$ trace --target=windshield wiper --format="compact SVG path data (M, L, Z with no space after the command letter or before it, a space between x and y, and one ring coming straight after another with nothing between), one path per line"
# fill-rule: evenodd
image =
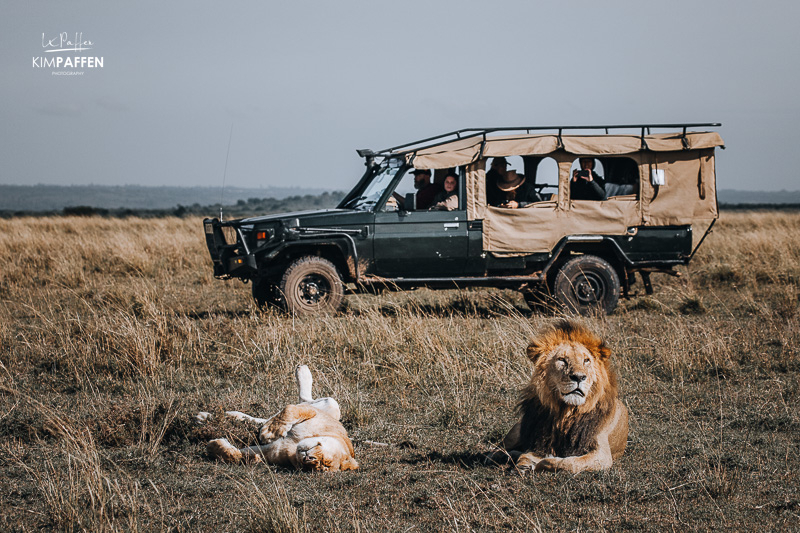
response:
M343 206L347 208L353 207L354 204L366 198L366 196L361 196L353 199Z
M360 209L365 210L369 209L366 207L369 206L376 204L376 200L369 200L362 203L356 207L353 207Z

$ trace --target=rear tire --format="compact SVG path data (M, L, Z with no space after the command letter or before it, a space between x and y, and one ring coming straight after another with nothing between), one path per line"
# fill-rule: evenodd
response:
M341 307L344 296L344 286L335 265L326 259L315 256L304 256L291 263L284 273L279 286L288 312L296 314L334 313Z
M617 272L609 262L597 256L591 255L581 255L568 260L559 270L554 281L554 295L557 301L568 311L585 315L590 315L601 311L607 314L611 314L617 306L620 292L620 282Z

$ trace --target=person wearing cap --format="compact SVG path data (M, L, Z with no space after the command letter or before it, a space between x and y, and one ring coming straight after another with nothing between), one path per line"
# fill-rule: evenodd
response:
M515 171L507 169L508 163L504 157L497 157L492 161L491 169L487 174L487 202L490 206L515 209L520 207L524 207L531 203L541 201L541 198L531 183L528 183L524 175L519 174Z
M579 160L580 169L573 170L572 178L570 182L570 200L592 200L599 201L606 200L605 182L598 174L594 172L595 163L595 159L590 157L581 157Z
M415 169L412 173L414 176L414 186L417 191L416 196L416 210L427 210L434 202L434 198L438 193L442 191L442 184L431 183L431 178L432 174L430 169ZM398 200L402 203L403 199L401 198Z

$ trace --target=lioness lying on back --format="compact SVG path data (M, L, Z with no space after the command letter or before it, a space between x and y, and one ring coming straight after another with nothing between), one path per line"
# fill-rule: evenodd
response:
M256 461L265 460L271 464L307 470L332 471L357 469L359 465L355 459L353 445L340 421L340 407L334 398L312 399L312 376L306 365L296 367L295 374L298 386L300 403L289 405L269 419L260 419L235 411L225 413L239 420L263 424L259 434L260 445L240 449L233 446L225 439L216 439L209 442L207 448L209 455L227 462Z
M609 363L611 352L604 342L576 323L564 320L559 322L549 331L533 340L527 349L527 355L534 365L531 381L522 391L522 398L518 405L520 419L507 434L502 445L519 467L540 470L566 470L571 472L608 469L625 449L628 431L628 416L626 407L618 398L617 379ZM491 457L497 461L503 456L502 452Z

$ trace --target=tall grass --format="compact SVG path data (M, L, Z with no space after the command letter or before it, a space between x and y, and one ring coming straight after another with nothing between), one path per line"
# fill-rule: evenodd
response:
M74 531L155 530L574 530L794 527L798 512L798 414L793 407L800 398L799 312L800 213L725 213L681 278L653 276L656 293L622 301L615 315L582 320L610 343L632 425L627 452L609 473L520 477L513 471L484 465L479 456L497 444L514 421L518 392L531 370L523 351L531 337L551 323L553 316L533 313L513 291L473 290L348 296L346 310L332 317L295 318L253 307L248 286L213 279L199 219L113 220L90 218L0 219L0 498L0 529L50 528ZM314 395L336 397L362 467L358 472L335 475L302 474L261 466L232 466L210 462L203 452L207 439L224 436L241 445L253 444L255 429L231 425L220 413L233 409L269 416L296 398L293 367L309 363L315 378ZM206 426L195 426L192 416L203 409L217 415Z

